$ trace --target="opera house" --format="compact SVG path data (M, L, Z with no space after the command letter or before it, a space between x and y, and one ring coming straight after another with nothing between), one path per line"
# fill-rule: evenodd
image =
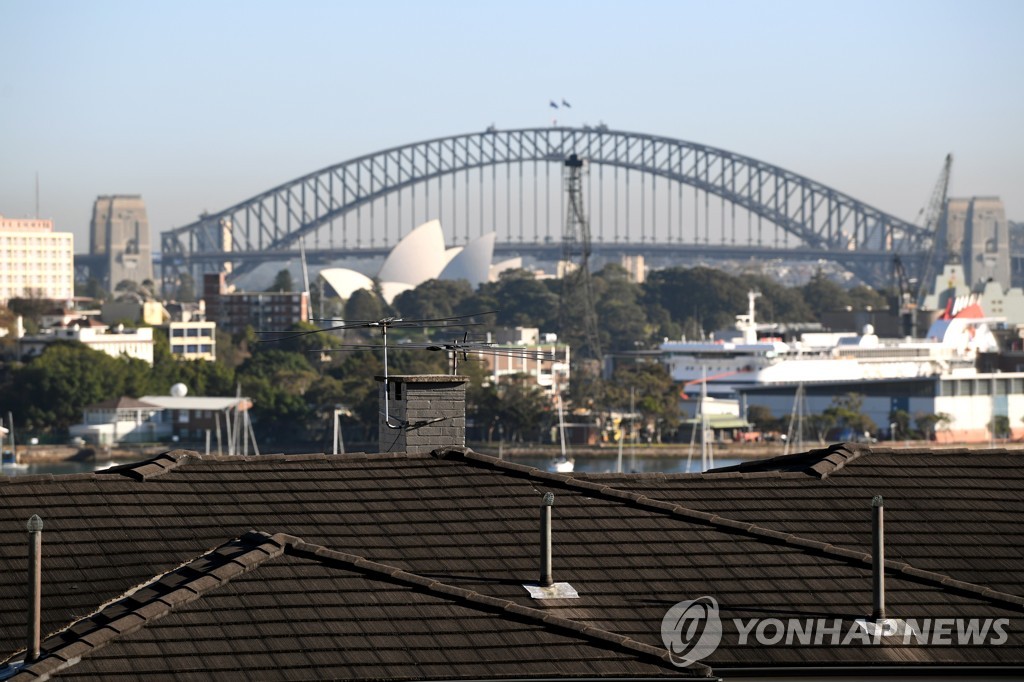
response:
M521 259L515 259L491 266L497 233L492 232L481 236L463 246L446 248L440 221L432 220L417 227L407 235L392 249L374 278L348 268L327 268L320 271L320 275L341 299L347 299L358 289L373 290L375 278L386 302L390 304L398 295L432 279L449 280L466 280L475 289L504 269L521 266Z

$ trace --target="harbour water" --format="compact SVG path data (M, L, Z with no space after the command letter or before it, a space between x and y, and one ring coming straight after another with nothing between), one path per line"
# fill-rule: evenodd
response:
M0 475L11 476L49 474L55 475L85 473L107 468L124 462L111 461L101 462L59 461L55 462L41 462L15 466L4 464L0 469ZM654 473L688 473L688 458L684 456L661 456L642 454L631 456L626 452L623 456L622 467L623 472ZM589 473L609 473L617 471L617 454L602 455L582 454L574 457L574 471ZM553 462L549 455L517 455L505 458L510 461L547 470ZM715 458L714 467L732 466L747 460L734 457ZM698 452L689 464L689 472L697 473L700 469L700 457Z

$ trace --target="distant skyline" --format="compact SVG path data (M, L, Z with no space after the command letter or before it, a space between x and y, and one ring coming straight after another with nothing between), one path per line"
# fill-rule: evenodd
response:
M1011 220L1024 221L1024 49L1024 3L1009 0L972 2L515 2L165 2L0 0L0 214L14 218L34 215L36 173L40 180L40 216L75 234L76 253L86 252L91 203L100 194L142 194L156 245L160 231L189 223L204 211L217 211L308 172L374 151L426 139L496 127L509 128L606 123L611 129L656 134L715 146L782 166L912 222L927 202L947 152L954 153L952 196L999 195ZM572 109L549 107L565 98Z

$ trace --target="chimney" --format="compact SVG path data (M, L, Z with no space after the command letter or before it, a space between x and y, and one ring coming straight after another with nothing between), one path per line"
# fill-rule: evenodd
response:
M552 573L552 508L554 504L554 493L548 492L543 495L540 511L540 572L539 585L543 587L551 587L554 583Z
M885 561L884 552L884 501L882 496L874 496L872 500L873 515L872 528L872 540L873 546L872 559L873 581L873 607L872 618L877 622L886 618L885 601L884 568Z
M29 599L28 610L26 663L34 662L39 658L40 648L41 613L41 548L43 523L39 515L32 515L27 524L29 544L28 563L29 585Z
M455 375L390 375L375 377L379 384L379 452L429 453L440 448L465 447L465 396L468 377Z

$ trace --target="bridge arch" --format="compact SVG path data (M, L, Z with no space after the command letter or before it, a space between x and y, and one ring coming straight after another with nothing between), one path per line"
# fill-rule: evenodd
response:
M299 177L190 224L162 233L165 278L181 268L199 264L210 270L232 261L239 273L260 260L288 256L300 238L391 195L421 186L428 192L433 181L461 173L466 175L479 169L482 184L484 168L515 164L529 163L561 166L568 154L576 153L593 167L625 170L656 178L704 192L743 209L794 237L802 250L841 261L846 254L864 253L920 255L928 250L932 237L924 230L808 178L762 161L710 146L666 137L596 128L553 127L479 132L433 139L368 154ZM550 242L559 238L561 226L553 234L549 225L542 237L536 224L530 240L520 231L519 242ZM375 241L371 223L370 248L364 247L358 235L354 249L346 245L338 253L374 252ZM627 245L647 242L642 220L639 235L627 233L621 239ZM704 245L711 239L705 227ZM694 243L701 243L695 226ZM498 236L515 242L512 234ZM416 225L410 220L405 232Z

